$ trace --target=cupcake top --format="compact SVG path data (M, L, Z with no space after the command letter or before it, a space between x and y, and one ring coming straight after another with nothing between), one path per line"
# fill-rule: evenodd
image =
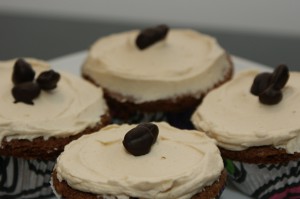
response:
M255 77L260 72L251 70L237 75L234 79L208 94L201 104L192 116L192 121L196 128L204 130L211 137L217 140L218 145L226 149L234 151L238 151L246 149L250 147L257 146L271 145L277 148L283 148L289 153L300 152L300 106L299 102L300 92L300 73L296 72L291 72L288 80L286 84L282 89L282 100L276 104L272 105L261 103L256 95L251 94L250 89Z
M13 70L16 60L0 61L0 94L1 98L0 103L0 141L5 137L8 141L12 139L26 139L31 140L41 136L47 139L50 137L65 137L76 134L88 127L92 127L100 122L100 116L106 113L107 107L102 96L102 90L75 76L65 73L59 71L60 79L55 89L47 91L42 90L37 98L33 99L33 104L28 104L21 102L16 102L12 94L12 90L14 86L12 79ZM30 58L25 58L26 62L30 64L35 72L35 78L42 72L50 69L49 65L43 61Z
M111 35L102 38L95 42L89 51L88 56L82 68L82 73L90 78L96 83L112 92L118 93L136 103L155 101L159 99L167 99L185 95L194 95L198 98L204 92L213 87L213 85L223 80L225 75L231 70L231 64L224 49L220 47L215 38L209 36L189 29L171 29L167 34L165 38L142 50L135 43L140 31L136 30Z
M219 178L224 166L219 151L216 146L214 141L201 132L189 130L180 130L163 123L153 123L158 126L159 134L149 153L141 156L135 156L129 153L125 148L122 143L124 137L127 132L137 126L135 125L110 125L93 134L83 136L79 139L72 142L65 147L65 151L59 156L56 166L57 177L60 181L64 180L74 189L103 196L107 198L114 196L125 199L130 197L145 198L155 198L159 199L168 198L174 198L183 199L188 198L201 191L203 187L210 185Z

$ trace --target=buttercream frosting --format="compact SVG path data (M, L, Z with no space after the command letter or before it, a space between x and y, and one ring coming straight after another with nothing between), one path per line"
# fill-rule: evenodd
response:
M52 137L64 137L76 134L84 130L85 128L94 126L100 122L100 116L106 113L107 107L104 101L102 90L92 85L78 77L60 71L61 78L57 87L51 91L42 91L38 98L34 99L34 105L30 105L23 103L14 103L14 99L11 93L13 87L12 76L13 66L16 60L0 61L0 111L0 141L5 137L8 141L12 139L26 139L31 140L41 136L45 139ZM24 59L31 64L36 73L36 77L42 72L50 69L50 66L45 62L30 58Z
M271 145L277 148L283 148L289 153L300 152L300 125L299 121L300 115L300 106L299 102L300 96L300 73L296 72L291 72L290 77L286 85L282 90L283 98L281 102L275 105L267 105L260 103L258 97L251 94L250 89L255 76L260 72L252 70L249 70L238 75L234 79L208 94L202 103L194 113L192 117L192 121L196 128L204 130L209 136L217 140L218 144L223 148L235 151L243 150L253 146Z
M134 41L139 33L138 29L131 31L115 34L101 38L93 44L89 51L88 56L82 68L83 75L87 75L96 83L112 92L120 94L126 98L126 100L140 103L172 98L185 95L192 95L199 98L203 93L210 89L217 83L225 79L226 74L231 70L232 66L224 49L220 47L215 38L189 29L171 29L165 39L152 45L144 50L139 50Z
M134 156L128 153L122 144L122 141L126 133L136 125L110 125L103 128L100 131L90 135L86 135L66 146L64 152L59 156L55 168L57 172L57 177L60 181L64 180L74 189L103 196L106 199L115 196L119 199L128 199L129 197L167 199L173 198L186 199L199 192L206 186L210 185L218 179L223 169L223 164L222 159L213 139L211 139L201 132L193 130L180 130L170 126L166 123L155 123L159 128L159 133L157 141L152 147L150 153L142 156Z

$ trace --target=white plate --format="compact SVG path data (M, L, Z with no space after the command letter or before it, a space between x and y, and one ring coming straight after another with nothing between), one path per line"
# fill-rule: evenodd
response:
M87 51L83 51L79 52L64 56L51 60L50 61L52 68L54 69L67 71L74 74L79 75L80 75L80 68L83 63L85 58L87 54ZM253 68L268 70L271 70L268 67L258 63L241 58L236 56L233 56L233 61L235 68L235 72L239 72L246 69ZM226 187L223 194L222 193L221 199L250 199L250 198L240 193L233 188L229 187Z

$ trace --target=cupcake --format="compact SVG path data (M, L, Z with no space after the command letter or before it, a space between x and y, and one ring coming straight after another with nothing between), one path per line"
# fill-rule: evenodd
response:
M64 146L68 143L84 134L88 134L97 130L109 123L108 109L104 100L102 90L92 85L78 77L65 73L51 70L48 64L42 61L30 58L0 62L0 94L1 98L0 105L0 166L1 170L0 181L0 198L20 198L24 199L29 198L42 198L53 195L49 182L52 169L57 157L63 150Z
M169 30L168 26L163 25L143 30L135 30L114 34L101 38L93 44L82 67L82 75L87 79L104 88L104 95L110 108L115 122L120 123L124 122L133 123L152 121L166 121L177 127L184 128L191 128L192 125L189 120L191 114L200 102L206 93L230 79L233 72L233 65L229 55L218 43L215 38L189 29L173 29Z
M146 198L168 199L172 198L181 199L197 198L206 199L218 198L223 190L226 179L226 172L224 168L222 159L213 139L208 138L204 133L193 130L182 130L175 128L164 122L159 123L144 123L137 125L133 125L124 124L120 125L114 124L107 126L96 133L83 136L67 145L64 152L58 158L52 176L52 180L53 188L58 198L73 199L77 199L81 198L88 199L94 198L101 199L119 198L117 199Z
M202 103L195 112L192 117L192 121L196 128L204 131L212 138L216 139L229 174L229 179L232 184L244 193L255 198L270 198L274 199L287 198L300 195L300 125L299 121L300 115L300 107L298 102L300 99L300 72L289 72L287 66L281 65L275 69L273 73L250 70L239 74L234 79L208 94Z

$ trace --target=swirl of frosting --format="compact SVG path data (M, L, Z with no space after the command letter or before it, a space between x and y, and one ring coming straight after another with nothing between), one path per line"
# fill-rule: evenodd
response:
M258 98L250 93L250 89L255 76L260 72L251 70L242 73L229 82L207 95L203 102L194 113L192 117L193 124L198 128L204 130L211 137L217 140L218 144L223 148L235 151L239 151L254 146L272 145L277 148L284 148L289 153L300 152L300 125L299 121L300 115L300 107L299 103L300 95L300 73L294 72L290 72L290 78L286 85L282 90L283 94L283 98L281 102L273 106L261 104L258 100Z
M13 87L13 83L11 79L13 67L15 60L0 61L0 94L1 98L0 103L0 141L5 137L8 141L12 139L26 139L31 140L41 136L47 139L52 136L57 137L64 137L76 134L88 127L91 127L99 123L100 117L108 110L102 95L102 90L75 76L61 72L61 79L56 89L48 92L42 91L38 98L34 99L34 106L29 105L22 103L14 103L14 99L11 93ZM38 76L42 71L49 70L49 65L43 61L30 58L25 59L30 63Z
M87 75L96 83L109 90L127 97L138 103L153 101L160 99L167 99L175 97L173 96L192 95L200 97L202 93L213 87L213 85L223 80L225 75L231 70L231 64L224 49L222 49L214 38L192 30L176 29L171 29L164 40L158 42L143 51L139 50L135 44L135 40L140 31L136 30L115 34L99 39L91 48L82 69L83 75Z
M159 135L149 154L142 156L133 156L126 151L122 144L123 137L129 130L135 127L135 125L110 125L93 134L84 136L66 146L65 151L59 156L55 168L57 172L57 177L60 181L64 180L74 189L99 195L108 197L112 195L118 198L127 198L131 197L146 198L158 198L156 199L171 198L186 199L201 191L204 186L210 185L219 178L224 166L218 149L215 144L214 140L207 137L204 133L197 131L180 130L163 123L155 123L159 128Z

